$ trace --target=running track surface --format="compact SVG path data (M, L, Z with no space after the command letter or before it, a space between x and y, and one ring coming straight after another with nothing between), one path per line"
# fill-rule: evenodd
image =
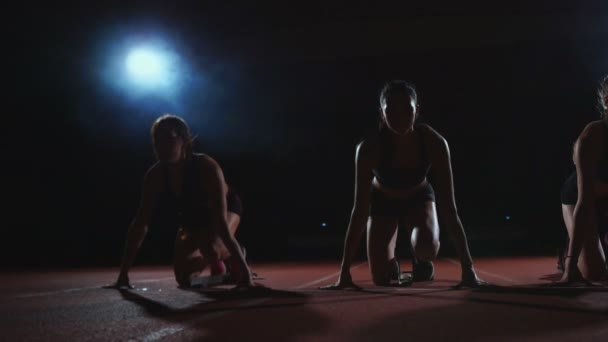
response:
M441 259L436 262L435 282L417 283L408 288L372 286L367 263L354 264L352 272L355 282L364 287L363 291L323 291L317 287L336 281L338 269L338 262L253 264L251 269L266 279L257 281L274 290L261 295L234 295L224 286L208 290L182 290L177 288L170 267L135 267L130 274L135 290L123 291L100 288L115 281L117 269L99 269L9 273L0 274L0 341L322 341L457 341L461 340L472 341L608 341L608 293L601 289L553 289L540 287L555 278L555 257L527 257L522 258L489 258L476 260L478 276L500 287L482 290L452 289L460 277L460 267L454 259ZM410 269L405 260L401 270Z

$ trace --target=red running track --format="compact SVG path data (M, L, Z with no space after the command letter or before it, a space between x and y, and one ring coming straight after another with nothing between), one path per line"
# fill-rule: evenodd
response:
M520 341L608 341L608 293L602 289L549 289L538 286L555 278L555 257L526 257L522 258L489 258L476 260L476 267L480 277L501 287L483 290L452 289L460 277L459 264L450 259L441 259L436 264L435 282L414 283L410 288L376 287L372 285L367 264L356 264L352 272L355 282L364 287L364 291L324 291L317 286L337 280L338 263L297 263L253 264L253 270L266 279L259 282L275 290L260 296L234 297L223 287L210 290L190 291L177 289L170 267L134 268L130 274L135 290L122 291L99 288L115 280L117 269L96 269L10 274L2 273L0 285L0 340L5 341L256 341L390 341L400 340L419 341Z

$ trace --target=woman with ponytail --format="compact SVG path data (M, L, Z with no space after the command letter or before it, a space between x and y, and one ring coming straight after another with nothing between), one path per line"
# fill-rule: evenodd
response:
M245 260L244 253L234 237L242 211L241 203L235 192L226 184L220 165L208 155L193 153L192 148L192 137L187 124L182 118L174 115L163 115L156 120L151 129L151 140L157 161L147 172L144 177L141 201L136 215L128 231L120 272L117 281L112 287L131 287L129 280L128 273L151 223L176 229L177 233L175 242L174 271L177 283L182 287L189 287L208 265L212 274L224 274L226 270L223 260L231 260L231 271L238 288L253 286L251 274Z
M338 282L323 288L328 289L357 288L351 279L350 266L367 225L367 246L369 266L373 282L380 286L390 285L395 279L401 286L413 281L429 281L434 279L434 261L439 250L439 219L441 219L450 234L460 258L461 270L461 285L475 287L485 283L477 277L469 251L466 235L456 209L449 149L446 140L430 126L416 123L419 111L418 97L415 88L405 81L391 81L386 84L379 95L381 124L379 130L360 143L356 148L355 199L346 235L340 276ZM412 279L401 278L395 251L398 225L410 242L413 255L413 266ZM429 172L433 177L433 186L427 178Z

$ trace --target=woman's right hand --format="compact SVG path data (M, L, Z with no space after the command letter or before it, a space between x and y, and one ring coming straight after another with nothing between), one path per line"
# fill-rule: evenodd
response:
M104 286L104 288L115 289L134 289L134 288L130 283L128 275L128 273L121 272L115 284Z
M320 289L327 290L335 290L348 289L361 290L362 288L354 283L352 279L351 275L349 271L342 271L339 278L336 283L327 285L320 287Z
M231 289L232 292L238 293L259 294L266 294L271 291L273 291L271 289L261 284L257 283L255 283L250 280L250 281L241 282Z
M568 287L589 286L593 286L595 285L584 277L576 264L567 264L564 272L562 278L558 281L546 285L549 287Z

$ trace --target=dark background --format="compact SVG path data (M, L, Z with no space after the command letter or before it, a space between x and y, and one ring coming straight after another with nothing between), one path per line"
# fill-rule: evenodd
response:
M554 254L564 235L559 196L560 186L572 169L571 146L586 123L599 117L595 94L599 80L608 72L608 6L599 2L538 1L528 2L446 3L367 4L363 2L243 5L214 2L192 6L146 2L129 5L36 5L6 10L5 89L7 104L3 129L3 183L2 266L10 268L103 265L118 265L126 231L138 205L142 176L154 161L149 140L149 127L157 116L168 111L183 116L197 135L196 150L210 154L222 164L227 179L242 196L245 212L238 237L247 248L251 260L339 259L353 199L355 145L377 124L378 91L389 79L405 79L415 83L419 91L422 119L447 138L451 149L457 203L474 255ZM101 78L111 46L127 35L143 38L159 35L172 44L189 66L190 80L183 84L175 102L151 95L133 99ZM173 231L151 229L137 263L171 263ZM453 255L452 245L442 234L442 255Z

